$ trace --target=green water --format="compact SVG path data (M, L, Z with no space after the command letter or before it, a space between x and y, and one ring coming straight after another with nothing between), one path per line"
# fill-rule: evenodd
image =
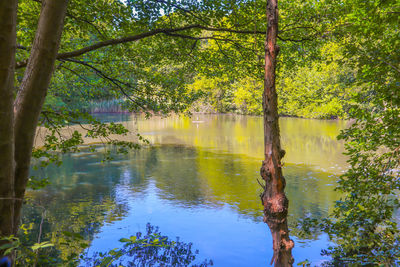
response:
M147 222L159 227L162 233L172 237L179 236L182 241L193 243L194 248L199 249L198 259L211 258L216 266L268 266L272 255L272 241L268 227L262 221L262 208L259 197L261 189L257 182L263 153L262 121L261 117L218 115L195 115L191 118L179 117L145 119L128 115L102 115L101 119L118 121L139 131L153 145L137 151L132 151L127 155L115 155L113 162L101 163L103 156L102 147L95 152L84 152L64 155L64 165L35 172L51 179L52 184L43 190L28 193L30 200L24 209L24 223L34 222L32 239L36 239L39 225L43 217L43 240L49 240L63 252L58 256L66 258L73 252L82 253L82 248L63 245L63 231L81 233L90 245L88 253L107 250L120 246L118 239L144 230ZM292 236L296 244L293 251L296 261L308 259L316 265L324 259L319 252L328 245L326 236L317 233L304 239L297 236L297 231L293 227L298 219L308 215L322 218L329 212L338 196L333 190L337 176L346 169L346 159L342 154L344 145L336 140L336 136L347 124L342 121L327 121L281 118L281 134L283 146L286 151L284 172L287 182L286 190L289 200L289 223L292 228Z

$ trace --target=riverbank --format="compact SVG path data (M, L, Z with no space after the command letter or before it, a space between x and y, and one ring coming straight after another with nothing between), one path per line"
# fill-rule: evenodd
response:
M200 112L190 111L189 113L185 113L180 115L187 116L188 114L195 115L229 115L233 116L236 115L243 116L247 116L262 117L262 115L258 114L248 114L232 112L220 113L222 112ZM322 118L304 117L292 115L282 114L279 115L280 118L297 118L301 119L322 120L332 121L341 120L354 120L352 119L348 119L340 118L336 116L332 116L331 118ZM141 112L138 113L126 111L95 111L97 112L92 112L89 114L93 115L100 114L98 115L107 114L130 114L141 115L145 115L145 113ZM165 117L165 116L158 114L149 112L153 116L161 116ZM167 116L173 115L178 116L181 114L172 113Z

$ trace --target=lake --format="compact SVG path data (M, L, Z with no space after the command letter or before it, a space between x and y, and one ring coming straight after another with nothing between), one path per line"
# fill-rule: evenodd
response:
M43 231L42 240L48 240L61 250L60 256L65 258L72 253L81 253L83 249L64 245L63 230L82 234L89 245L88 254L98 251L105 251L121 246L119 239L145 231L147 223L159 227L161 234L187 242L192 242L194 248L199 250L197 260L211 259L215 266L268 266L272 256L272 241L268 226L262 222L262 208L259 196L261 189L257 181L263 157L263 126L261 117L232 115L194 115L190 118L174 116L166 118L154 117L147 120L140 116L125 114L103 114L98 117L105 121L117 121L137 131L150 141L151 145L124 155L114 155L114 160L103 162L104 148L100 146L93 153L87 150L63 155L63 164L59 167L53 166L31 172L35 175L49 178L52 184L41 190L27 192L28 201L24 208L23 223L33 223L32 238L36 240L41 223ZM307 259L315 265L326 259L319 254L329 244L326 236L317 233L312 236L304 237L299 236L295 226L297 220L306 216L325 217L332 209L334 201L339 198L334 189L337 176L346 170L347 165L343 150L343 143L335 140L340 130L346 127L346 122L301 119L295 118L280 118L282 146L286 151L283 170L287 183L286 191L289 199L289 225L292 229L291 236L295 243L293 252L296 262Z

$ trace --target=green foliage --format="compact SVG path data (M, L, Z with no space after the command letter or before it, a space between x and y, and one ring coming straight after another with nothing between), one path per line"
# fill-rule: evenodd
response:
M399 153L400 141L399 123L400 109L398 99L390 108L386 105L386 110L372 113L367 110L358 107L353 110L357 115L357 121L348 129L342 132L339 137L347 141L346 148L351 168L339 179L337 188L344 196L335 205L331 220L326 220L323 225L324 229L337 244L323 253L333 256L335 262L346 263L382 264L386 266L400 263L400 234L397 223L393 218L395 209L399 208L400 171ZM375 99L378 103L380 97L385 97L387 92L381 94L377 92Z
M47 241L36 243L32 245L28 245L24 243L17 237L13 236L5 237L0 239L1 242L4 243L0 248L0 249L4 250L4 255L12 256L13 254L15 257L15 266L28 266L47 265L45 266L53 265L57 263L57 259L51 257L49 258L40 254L41 252L53 247L55 245Z
M30 176L28 181L27 188L29 188L33 190L37 190L45 187L50 184L49 180L46 178L40 178L36 176Z
M13 236L6 237L2 237L0 240L0 241L2 244L0 247L1 250L4 250L4 255L11 255L12 252L21 245L18 238L17 238L12 235Z
M104 253L96 252L90 256L86 253L81 254L73 253L64 259L59 257L60 252L54 243L46 241L29 245L25 242L22 242L20 238L12 236L3 238L0 240L4 243L0 248L5 250L5 255L15 254L15 266L97 266L101 267L112 266L151 266L156 265L165 266L194 266L204 267L213 265L212 260L205 260L198 264L193 264L199 251L192 251L192 243L185 243L180 240L172 241L166 236L161 235L157 227L146 224L146 233L143 235L140 231L135 235L128 238L121 238L122 248L115 248ZM81 234L64 231L63 235L65 238L62 244L71 247L76 247L81 251L86 249L90 246ZM21 229L26 237L31 228L27 228L23 225Z
M238 108L238 112L242 114L257 115L262 115L262 103L263 85L262 81L257 80L249 78L245 78L235 82L232 86L234 90L234 103Z
M327 2L334 11L343 16L335 32L336 36L346 40L343 54L354 71L354 82L358 89L354 90L348 109L349 116L355 119L351 126L340 133L339 138L346 141L346 153L349 158L350 169L340 178L336 189L343 195L335 204L334 209L329 218L319 222L312 219L305 224L311 231L317 227L327 233L335 244L324 250L323 254L331 256L332 260L326 263L327 266L396 266L400 264L400 234L394 213L399 207L400 171L400 97L399 93L400 77L398 67L400 60L398 53L400 46L398 33L395 29L399 23L399 16L394 11L398 6L398 1L355 1Z
M304 260L304 261L299 262L298 261L297 266L301 266L306 267L307 265L307 267L311 266L310 262L308 260Z
M148 140L144 139L139 133L136 133L136 139L125 141L119 138L127 135L129 131L122 124L111 122L107 123L99 121L89 114L78 110L70 110L63 108L56 110L46 105L40 118L43 133L43 144L34 148L32 152L32 157L38 161L33 165L33 169L44 168L50 164L62 164L60 155L70 152L78 152L83 146L85 137L86 143L103 144L106 148L104 156L105 160L112 160L111 152L115 151L119 153L127 153L129 149L139 149L141 144L149 144ZM34 187L41 184L44 185L45 181L37 178L32 178L31 183Z
M354 72L343 58L341 44L331 42L316 49L317 58L307 60L308 64L280 64L277 87L279 98L279 111L281 115L309 118L329 119L336 118L347 118L352 93L355 89L354 82ZM234 79L227 76L197 76L190 88L204 91L204 96L201 100L204 106L210 105L213 107L213 112L236 112L241 114L262 115L262 107L263 80L254 78L248 74L244 77ZM238 70L242 67L238 66Z
M192 103L202 97L194 111L235 112L246 114L260 114L262 104L260 95L263 67L265 18L264 3L259 1L229 1L223 5L214 1L169 3L162 1L103 1L73 0L69 6L60 52L76 50L100 41L139 33L158 28L171 28L192 23L218 28L232 28L238 30L254 30L254 34L242 34L221 31L209 32L197 29L185 31L176 35L158 35L135 42L103 48L70 60L61 60L56 68L48 94L46 104L53 109L66 108L70 110L91 111L123 111L166 113L187 111ZM328 76L331 70L314 63L320 59L312 61L311 71L320 77L311 76L310 71L299 58L306 58L319 52L307 43L300 44L286 40L310 39L327 28L329 24L320 23L326 18L313 16L324 8L322 4L294 1L281 4L281 65L280 77L289 85L277 86L281 97L281 114L286 115L319 118L344 117L343 103L344 93L336 94L342 88L336 81L340 75L338 71ZM20 5L18 36L21 46L29 47L32 42L36 20L40 9L39 3L24 0ZM19 61L26 58L28 50L20 49L17 56ZM299 93L306 102L301 102L292 95ZM313 78L306 84L301 80ZM121 107L117 99L124 99ZM304 73L302 79L296 72ZM303 25L295 25L301 19ZM323 89L315 88L323 84ZM318 43L314 40L308 43ZM326 97L320 98L320 93Z
M320 55L316 60L312 60L309 65L296 67L286 71L283 69L279 75L280 79L278 80L279 104L280 113L285 115L309 118L319 118L323 119L338 118L346 118L348 115L346 107L350 101L350 94L354 87L351 83L353 74L346 62L342 60L340 44L334 43L328 43L320 48Z
M121 238L119 241L124 244L122 248L116 248L111 250L106 253L97 253L91 258L86 258L85 262L87 266L150 266L154 265L165 266L200 266L198 267L213 265L212 261L205 260L199 264L193 264L193 263L199 251L192 252L192 243L185 243L178 240L173 242L166 236L162 236L157 227L147 224L146 228L146 232L143 238L140 232L129 238ZM115 264L118 260L119 264Z
M217 113L215 112L223 113L232 112L236 108L232 106L233 96L233 91L231 87L231 83L228 78L229 77L224 76L220 77L208 78L204 76L200 76L188 87L191 89L200 93L203 97L201 100L201 105L204 106L210 105L213 109L207 111Z
M37 250L45 248L54 246L55 245L47 241L39 243L35 243L32 247L31 245L31 249L34 251L38 251Z

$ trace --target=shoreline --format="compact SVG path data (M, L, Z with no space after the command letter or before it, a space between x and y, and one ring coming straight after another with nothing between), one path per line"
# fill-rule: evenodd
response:
M252 114L230 113L225 113L211 112L213 113L207 112L192 112L189 116L192 115L219 115L240 116L247 116L258 117L262 117L263 115ZM313 118L303 117L291 115L279 115L279 118L294 118L312 120L333 121L341 121L339 120L348 121L354 121L354 119L350 118L342 119L337 117L333 118L326 119L322 118ZM93 112L87 113L91 115L100 114L130 114L143 115L146 113L142 112L138 113L134 112L124 111L117 112L113 111L107 112L103 111L105 112ZM151 112L152 116L159 116L163 117L167 116L176 115L180 116L183 115L188 116L188 115L189 114L180 113L182 114L172 113L167 115L152 113Z

